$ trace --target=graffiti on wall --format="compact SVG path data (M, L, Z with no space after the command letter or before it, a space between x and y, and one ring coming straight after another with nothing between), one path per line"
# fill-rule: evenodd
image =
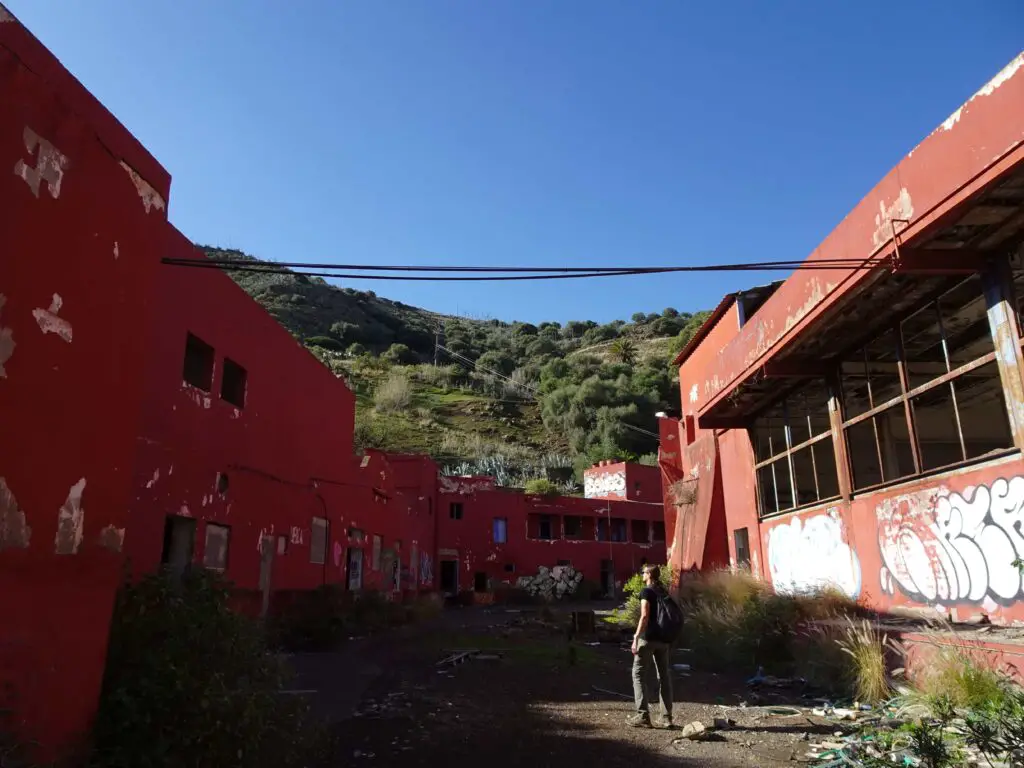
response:
M584 476L584 489L586 498L598 498L610 496L625 497L626 493L626 480L625 471L613 473L589 474Z
M880 580L883 591L893 595L897 588L910 599L927 604L945 605L959 602L1009 604L1024 596L1022 574L1013 563L1016 558L1024 558L1024 477L998 478L990 484L968 487L960 494L943 488L887 499L877 506L878 537L882 560Z
M838 510L833 510L804 519L795 517L788 522L771 528L767 535L768 570L774 588L781 593L800 593L830 587L836 588L855 600L861 592L861 570L858 556L846 541Z
M439 479L439 489L441 493L446 494L472 495L476 493L489 491L495 489L495 482L493 478L487 477L467 477L445 476L441 475Z
M420 572L420 584L426 586L432 585L433 580L432 565L432 560L429 554L424 551L420 556L419 570Z

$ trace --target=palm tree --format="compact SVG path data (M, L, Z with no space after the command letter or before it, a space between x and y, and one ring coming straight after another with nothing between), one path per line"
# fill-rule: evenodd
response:
M638 351L636 345L631 339L625 338L621 338L614 341L611 345L609 350L612 357L616 360L626 365L631 367L636 364L638 356Z

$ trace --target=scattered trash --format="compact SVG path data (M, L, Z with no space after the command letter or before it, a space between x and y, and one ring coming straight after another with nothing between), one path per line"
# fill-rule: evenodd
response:
M802 686L806 684L806 679L796 677L788 678L782 678L764 675L763 667L758 667L756 674L751 678L747 680L747 685L751 687L757 687L761 686L778 688L789 687Z
M802 716L804 713L800 710L794 707L780 706L782 707L772 707L767 709L767 715L778 717L789 717Z
M701 721L693 721L682 728L682 738L692 740L700 740L707 730Z
M729 718L714 718L714 728L717 730L728 730L736 725L736 721Z
M600 646L602 642L598 641L595 641L591 642L586 642L585 645L588 646L593 647Z

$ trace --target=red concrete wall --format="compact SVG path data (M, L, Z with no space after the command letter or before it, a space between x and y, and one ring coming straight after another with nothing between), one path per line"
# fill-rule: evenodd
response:
M1024 460L1015 456L858 496L848 503L838 502L770 519L761 526L766 571L776 589L787 590L812 587L827 581L839 586L850 595L880 609L913 608L958 621L985 616L997 625L1024 622L1024 577L1012 563L1024 546L1020 523L1024 500Z
M354 395L225 274L216 270L163 266L153 296L157 316L148 345L145 408L138 441L132 523L126 537L127 552L136 570L151 571L160 563L166 515L181 515L198 519L195 561L203 562L206 521L231 526L227 574L241 589L255 589L259 580L261 535L287 535L286 550L275 557L271 576L276 589L306 588L331 580L324 565L310 562L310 527L313 516L337 520L344 505L329 506L327 485L351 483ZM214 376L210 393L183 382L186 334L190 332L214 348ZM220 397L225 357L246 368L246 396L241 409ZM180 234L168 226L163 253L178 258L198 257L195 248ZM228 490L222 494L216 487L219 475L228 477ZM323 489L313 482L322 478Z
M551 567L566 559L590 581L600 582L602 560L613 560L615 580L621 583L637 572L642 562L664 563L666 554L664 542L600 542L595 539L596 519L610 517L627 519L627 537L632 535L630 520L642 520L650 522L663 520L662 505L563 497L545 498L494 489L479 479L443 478L438 501L438 560L458 560L459 590L473 590L475 573L486 573L490 590L504 583L514 585L518 576L535 576L541 566ZM581 540L564 539L564 519L566 515L578 516L590 521ZM536 539L538 515L550 515L557 518L552 540ZM506 519L507 542L494 542L494 518ZM451 518L450 507L454 502L462 505L462 519ZM514 571L506 571L506 564L514 565Z
M661 504L662 500L660 473L657 467L625 462L616 462L606 461L584 471L584 489L586 498L637 501Z
M71 743L88 728L100 686L114 591L121 575L121 543L130 507L129 488L142 395L149 290L155 279L164 228L169 176L101 105L70 76L39 42L0 8L0 100L4 104L0 121L0 207L3 211L4 254L0 263L0 525L0 708L14 708L13 726L18 735L50 745Z

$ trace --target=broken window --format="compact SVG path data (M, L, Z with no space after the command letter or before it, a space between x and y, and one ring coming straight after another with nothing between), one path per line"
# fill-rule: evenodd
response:
M230 527L218 524L206 523L203 565L209 569L222 571L226 569L230 534Z
M654 521L652 524L652 541L656 543L663 543L666 541L665 530L665 525L663 521Z
M736 556L736 564L742 568L750 569L750 561L749 535L747 527L734 530L734 541Z
M221 386L221 399L239 408L245 408L247 377L246 370L231 359L224 357Z
M597 525L596 536L598 541L602 542L606 542L610 540L610 528L608 518L597 518Z
M540 515L538 522L538 538L542 540L550 540L554 538L553 533L553 526L552 517L548 515Z
M813 380L762 412L751 427L760 511L763 516L821 502L838 496L838 480L828 405L831 395L825 381Z
M189 332L186 338L183 372L183 378L184 382L205 392L210 392L212 388L214 365L214 348Z
M582 536L582 518L578 516L565 516L564 521L564 531L566 539L580 539Z
M324 564L326 560L328 533L328 519L317 517L313 517L311 527L310 556L310 562L316 564Z
M463 504L458 502L452 502L449 507L450 519L457 520L461 520L463 516Z
M650 543L649 531L648 526L648 521L644 520L631 520L631 541L635 543L644 544Z
M894 328L886 330L857 354L856 364L843 363L845 436L849 450L854 489L859 490L946 467L1013 448L981 277L975 275L952 283L941 296L916 309Z
M507 518L495 518L493 521L493 539L494 543L507 543Z
M627 541L627 521L623 518L611 518L611 541L623 543Z

